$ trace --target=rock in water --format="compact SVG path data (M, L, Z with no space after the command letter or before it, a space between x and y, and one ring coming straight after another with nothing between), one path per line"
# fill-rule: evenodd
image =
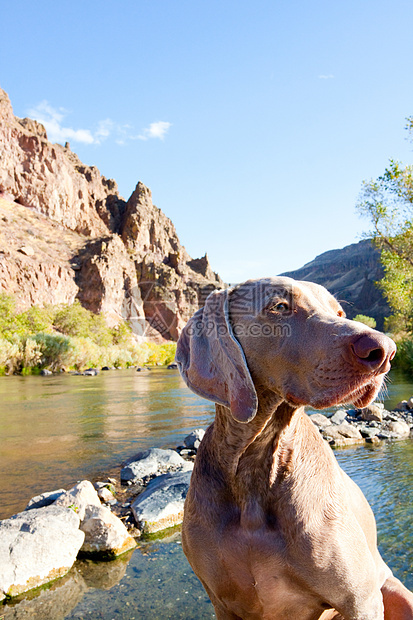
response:
M153 533L181 523L183 518L184 503L188 491L192 470L181 472L169 473L157 477L150 482L145 491L132 503L132 509L134 516L144 533Z
M79 530L79 517L72 509L60 506L53 505L20 513L0 522L0 599L9 596L14 596L31 589L42 585L67 573L73 564L84 539L84 533Z
M166 450L155 448L151 448L140 453L129 459L121 471L121 481L124 483L129 482L136 483L140 483L150 476L163 474L169 470L175 470L180 469L185 466L186 461L174 450Z
M393 421L388 424L385 429L395 434L397 438L407 438L410 433L410 427L407 423L402 420L397 421Z
M59 497L66 493L66 489L59 489L57 490L43 493L31 498L26 507L25 510L35 509L50 505L54 503Z
M360 414L360 419L366 421L372 421L383 422L383 408L378 406L377 404L373 403L359 410Z
M311 414L309 417L310 419L316 427L320 429L324 429L332 424L329 418L323 414L319 413L314 413L316 414Z
M81 551L87 554L92 554L102 558L109 559L125 553L136 546L136 542L129 534L126 528L120 519L113 514L109 509L103 506L87 506L84 519L81 525L81 529L85 534L85 539Z
M75 485L73 488L59 496L55 501L55 505L61 506L70 507L78 514L80 521L84 521L86 508L92 505L100 508L101 504L98 495L91 482L84 480Z
M327 427L322 430L323 435L334 440L338 440L347 439L352 441L353 443L362 442L363 438L359 430L347 422L343 422L338 425L332 425ZM347 444L351 443L348 440L346 443Z
M338 425L342 424L345 421L347 414L346 410L342 409L338 409L330 418L330 423Z
M190 433L186 438L185 436L184 443L185 447L192 450L197 450L205 434L205 433L204 429L200 428L201 429L196 429Z

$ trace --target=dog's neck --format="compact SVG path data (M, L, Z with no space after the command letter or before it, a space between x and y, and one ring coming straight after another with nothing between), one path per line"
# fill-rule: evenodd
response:
M294 408L279 396L267 390L257 390L259 398L259 407L256 415L250 423L242 424L233 418L228 408L216 404L216 416L213 429L216 457L219 461L219 466L225 472L228 483L239 492L240 487L248 496L248 489L254 490L255 495L258 484L267 490L274 481L289 465L293 452L296 447L296 430L303 413L303 408Z

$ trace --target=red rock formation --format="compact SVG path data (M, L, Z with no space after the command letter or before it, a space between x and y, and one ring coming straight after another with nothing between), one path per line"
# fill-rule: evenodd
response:
M0 89L0 193L3 197L0 203L0 289L15 293L20 306L49 303L71 303L76 296L85 307L95 312L103 311L112 323L123 317L130 321L136 334L166 339L177 339L181 328L211 290L223 287L223 282L210 268L207 257L193 260L180 243L173 223L163 212L152 204L151 191L140 182L126 203L119 194L116 182L101 176L97 168L84 165L68 146L49 143L44 126L34 120L15 117L7 94Z
M85 166L69 148L48 142L45 127L36 121L14 117L9 99L6 93L0 90L0 149L1 157L0 180L0 192L7 192L17 203L30 207L54 220L70 230L94 237L109 233L110 218L105 222L98 213L107 202L111 203L119 198L116 183L101 176L97 168Z
M75 233L65 230L45 217L11 201L0 198L0 291L15 295L20 312L35 304L41 305L63 303L72 303L79 291L75 281L75 273L70 262L71 258L83 244L83 239Z
M143 307L140 289L138 283L135 266L119 236L115 234L87 244L77 258L79 265L77 280L79 288L78 298L85 307L94 312L103 312L111 325L116 324L122 319L128 320L135 334L139 336L143 336L147 327Z

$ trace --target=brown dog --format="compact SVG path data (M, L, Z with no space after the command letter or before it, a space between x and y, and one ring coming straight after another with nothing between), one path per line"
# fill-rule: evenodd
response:
M340 468L331 450L304 412L304 404L320 409L346 402L362 408L376 397L396 349L392 339L357 322L347 320L338 302L320 285L280 278L250 281L231 290L214 292L188 323L179 339L176 359L186 384L196 393L217 403L215 422L209 427L199 449L186 502L182 536L184 552L213 602L218 620L327 620L331 618L350 620L413 620L413 595L393 576L377 551L375 519L361 491Z

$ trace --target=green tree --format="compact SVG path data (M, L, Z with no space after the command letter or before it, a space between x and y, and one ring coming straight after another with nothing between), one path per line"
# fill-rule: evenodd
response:
M381 176L374 180L364 181L357 205L358 212L370 220L372 227L365 237L372 237L375 244L381 252L381 259L384 269L384 278L380 281L379 285L386 297L393 312L390 322L394 325L403 326L410 331L413 327L413 166L390 160L389 165ZM413 117L407 120L407 127L411 133L413 129Z
M95 343L103 347L111 345L113 340L112 334L103 315L94 314L83 307L77 299L71 305L67 304L61 306L55 313L53 321L53 327L58 331L68 336L89 338Z

